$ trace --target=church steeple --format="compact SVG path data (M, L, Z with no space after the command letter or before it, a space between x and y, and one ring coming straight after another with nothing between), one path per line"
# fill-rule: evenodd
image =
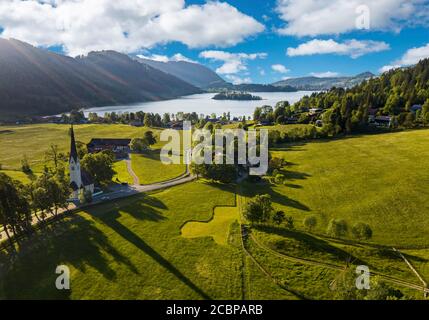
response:
M72 125L70 130L71 136L71 140L70 157L69 161L70 177L70 185L74 193L74 197L77 198L78 196L79 190L83 187L82 182L82 177L79 158L78 156L75 139L73 126Z
M76 144L74 132L73 126L72 124L70 130L71 136L71 140L70 157L70 162L73 158L75 164L76 163L78 162L78 156Z

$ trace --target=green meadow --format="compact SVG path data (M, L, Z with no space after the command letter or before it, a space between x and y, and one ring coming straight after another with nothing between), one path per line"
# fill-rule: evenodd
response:
M67 154L70 148L69 125L45 124L39 124L37 125L2 126L0 130L0 163L3 170L15 170L20 169L21 159L26 156L34 172L40 172L43 168L44 159L47 152L52 144L57 145L60 152ZM143 127L135 127L128 125L89 124L87 125L74 125L76 140L83 143L87 143L93 138L132 138L143 137L145 131L150 130ZM159 131L155 129L150 129L156 134ZM153 147L158 148L162 145L158 144Z
M4 253L0 253L0 299L22 298L61 299L335 299L337 295L335 286L353 266L364 264L370 267L371 272L416 285L421 283L403 260L391 250L393 246L403 253L425 280L429 282L429 161L429 129L376 135L354 136L338 140L304 142L281 146L271 150L273 157L283 157L288 163L282 170L286 178L285 184L275 184L266 179L257 183L242 183L240 187L199 181L148 194L143 194L95 206L72 213L23 245L13 262ZM246 199L265 193L271 194L275 208L294 218L295 230L269 225L254 226L248 237L242 237L240 226L240 207ZM145 155L132 155L132 165L142 185L175 178L185 172L185 166L162 166L156 149ZM13 132L0 134L0 147L12 147L16 160L1 152L0 161L8 174L20 180L28 179L22 172L10 170L18 168L22 152L13 147L21 137L31 137L32 126L8 128ZM373 231L373 239L363 242L356 241L349 235L339 240L326 236L327 223L333 218L345 219L350 227L357 222L369 223ZM91 126L76 126L77 139L84 142L95 136L127 137L142 136L144 129L115 125L115 130L93 125L94 134L90 134ZM67 152L68 142L67 127L46 125L44 134L32 132L39 142L44 140L47 148L55 135L65 137L53 141ZM72 290L65 293L55 289L55 267L61 264L71 266ZM397 283L389 283L393 288L401 290L408 299L423 299L423 293ZM44 151L25 140L27 150L35 149L34 155L27 151L27 157L36 166L43 159ZM132 183L124 160L115 163L118 181ZM317 216L318 224L312 232L305 230L302 221L308 215Z
M232 246L220 246L210 238L186 239L180 235L181 225L190 220L209 220L213 213L213 207L217 205L233 206L235 202L233 188L221 189L209 184L199 183L191 183L153 194L141 195L102 205L70 215L65 221L52 226L53 230L46 236L39 236L37 241L32 240L11 266L3 270L0 280L0 299L20 298L69 299L241 299L241 252ZM72 290L66 295L54 287L56 275L55 269L60 263L71 267Z
M330 141L314 141L310 143L299 143L272 150L272 156L284 158L289 164L282 169L287 181L280 185L265 183L256 186L249 184L244 189L248 196L263 193L271 194L276 207L294 217L296 226L301 229L304 216L314 215L319 219L315 233L324 233L330 218L346 219L350 227L357 222L364 222L369 224L373 230L373 243L404 248L429 247L429 160L429 130L419 130L394 133L352 137Z
M173 179L185 174L186 170L186 165L182 164L175 164L165 165L160 161L160 157L159 150L154 150L143 153L145 154L131 154L132 166L133 170L138 177L140 184L146 185Z

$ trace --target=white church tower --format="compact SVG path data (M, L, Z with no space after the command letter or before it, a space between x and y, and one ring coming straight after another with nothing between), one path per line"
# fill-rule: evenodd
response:
M82 176L81 172L80 163L77 151L75 139L73 125L71 127L71 144L69 164L70 174L70 185L73 191L73 198L78 198L79 194L79 191L82 187Z
M94 183L89 175L81 169L80 162L77 150L74 132L73 125L71 127L71 143L69 164L70 178L70 186L73 191L72 196L75 200L79 198L79 194L81 190L85 191L89 191L94 194Z

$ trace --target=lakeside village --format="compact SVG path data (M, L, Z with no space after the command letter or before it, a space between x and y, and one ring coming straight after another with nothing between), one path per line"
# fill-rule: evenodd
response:
M306 107L301 106L295 109L286 101L279 101L275 107L264 105L255 109L253 116L236 116L232 117L230 112L226 112L219 116L214 113L210 115L199 114L195 112L189 113L179 112L175 114L166 113L162 116L157 113L146 113L142 111L134 112L115 112L105 113L102 116L96 113L89 113L86 118L83 108L74 110L69 113L65 113L59 116L34 116L14 122L15 125L36 124L67 124L71 123L78 124L127 124L131 126L138 127L147 126L145 127L167 128L180 130L183 126L183 121L191 121L193 125L202 128L205 124L210 123L215 125L242 124L249 122L255 126L271 126L277 124L312 124L320 128L324 126L323 115L328 109L316 107ZM372 126L383 128L391 128L398 125L397 120L394 116L386 115L380 115L379 109L368 108L368 124ZM413 105L410 109L411 113L416 114L422 111L423 105Z

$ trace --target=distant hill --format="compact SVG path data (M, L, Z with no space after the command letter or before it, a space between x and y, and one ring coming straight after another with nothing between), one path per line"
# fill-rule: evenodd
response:
M163 62L145 59L140 58L136 57L135 60L172 75L185 81L197 87L204 89L212 87L222 86L227 83L219 75L210 69L202 65L201 64L183 61L175 61Z
M342 88L350 88L366 80L373 78L375 75L369 72L366 72L353 77L331 77L325 78L313 77L309 77L293 78L273 83L273 86L280 87L288 86L293 87L299 90L317 91L324 90L328 90L333 87Z
M74 108L121 104L174 98L180 96L202 92L199 89L173 76L146 65L136 62L126 55L112 51L94 52L85 57L72 58L34 47L21 41L0 39L0 120L11 120L24 118L28 116L57 114L68 111Z
M246 84L234 85L231 83L225 83L219 86L209 88L206 90L213 92L221 92L227 90L233 91L254 92L294 92L299 91L291 86L278 86L262 84Z

